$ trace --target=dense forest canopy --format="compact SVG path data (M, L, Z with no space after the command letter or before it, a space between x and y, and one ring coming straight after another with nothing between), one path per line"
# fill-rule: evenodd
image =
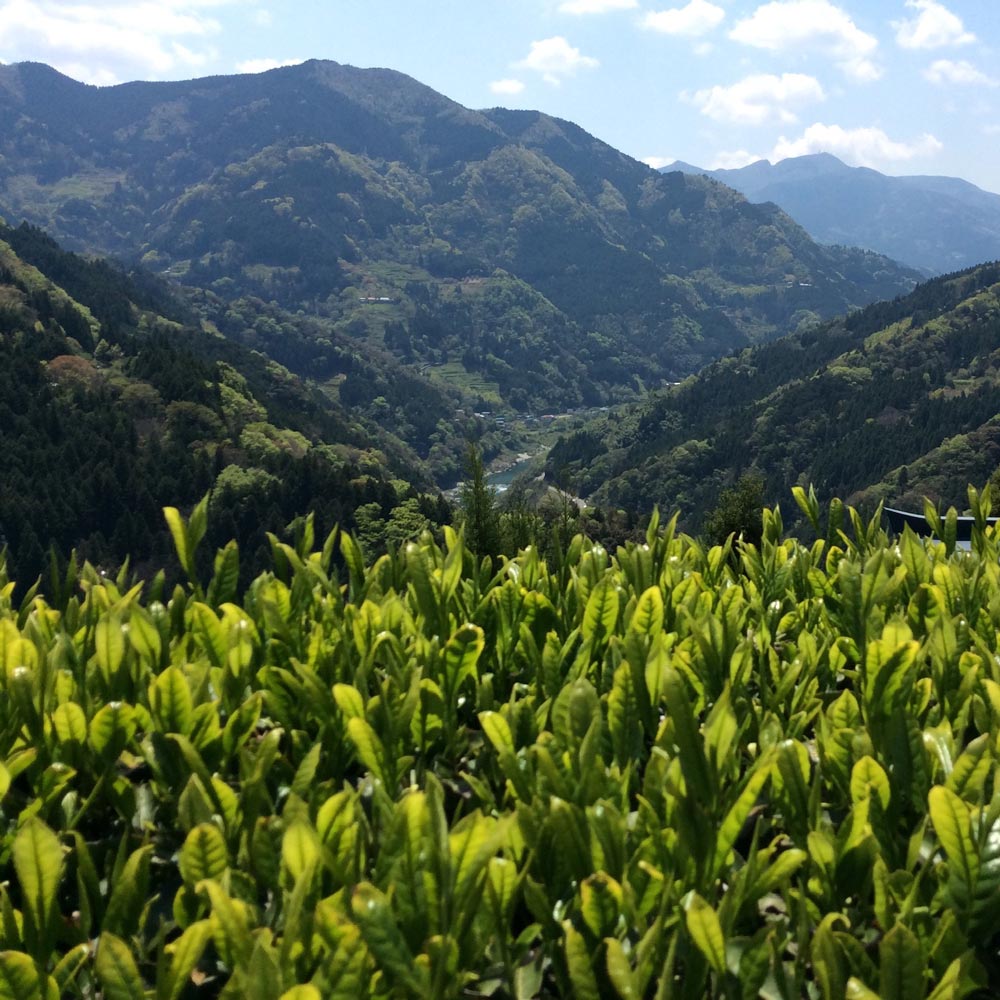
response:
M9 552L10 569L29 580L48 567L49 547L64 558L72 550L113 571L128 557L138 569L167 560L171 548L158 511L166 505L188 508L210 490L217 538L238 538L253 568L267 550L265 531L279 532L296 517L315 510L325 531L335 524L355 525L354 512L361 508L385 526L399 508L412 533L450 518L448 507L433 489L423 461L400 441L360 419L269 358L203 329L192 306L161 282L140 274L133 278L109 263L68 254L38 229L0 227L0 434L0 535Z
M694 524L713 507L721 490L749 472L762 476L765 497L776 501L793 485L814 485L823 496L840 495L872 509L879 499L920 511L924 495L940 503L961 505L966 483L988 481L1000 462L1000 266L993 263L924 283L908 296L867 307L845 317L718 360L695 377L628 410L616 412L561 440L549 456L549 470L578 492L599 502L631 508L657 505L689 511Z

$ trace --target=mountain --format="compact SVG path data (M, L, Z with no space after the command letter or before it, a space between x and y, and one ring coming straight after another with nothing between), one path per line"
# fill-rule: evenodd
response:
M697 513L713 509L721 490L747 472L761 475L769 501L787 501L791 486L814 484L820 495L871 506L878 500L921 511L922 496L963 507L967 483L984 484L1000 467L1000 264L990 264L927 282L909 295L717 361L673 390L655 394L649 401L561 440L551 452L548 470L574 489L603 503L630 508L679 507L697 522Z
M621 399L691 372L714 356L912 287L916 274L876 254L819 246L775 206L751 204L731 189L699 177L659 174L568 123L532 111L469 110L400 73L316 61L255 75L98 88L82 85L39 63L0 67L0 213L45 227L72 249L115 254L226 301L253 299L318 320L304 336L295 371L322 381L337 377L327 342L335 336L352 338L358 353L387 352L441 387L452 386L468 405L496 403L530 413Z
M930 275L944 274L1000 258L1000 197L959 178L933 176L888 176L870 168L849 166L830 154L823 153L785 159L774 164L762 159L742 168L707 171L679 161L662 169L712 177L742 192L752 203L776 203L821 243L859 246L882 253Z
M0 422L4 444L0 452L0 550L9 546L9 567L28 583L46 567L49 545L65 555L72 547L97 564L117 567L128 556L139 569L170 560L173 549L161 512L163 505L190 508L211 489L212 539L219 544L238 538L245 556L244 572L252 572L268 549L264 531L281 532L292 519L316 510L318 532L339 524L367 529L380 520L385 539L448 518L421 459L393 434L363 420L273 360L222 337L161 281L67 253L37 228L0 226ZM442 402L425 396L424 406Z

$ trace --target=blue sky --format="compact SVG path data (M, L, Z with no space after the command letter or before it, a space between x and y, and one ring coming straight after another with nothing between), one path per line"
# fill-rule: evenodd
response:
M960 176L1000 193L1000 4L995 0L500 0L41 0L0 0L0 62L39 59L89 83L108 84L134 79L173 79L260 69L313 57L404 71L467 106L535 108L571 120L630 155L658 164L679 158L704 166L738 166L752 160L823 151L894 174L933 173Z

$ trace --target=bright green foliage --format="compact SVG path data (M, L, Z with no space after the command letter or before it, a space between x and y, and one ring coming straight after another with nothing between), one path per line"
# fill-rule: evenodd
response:
M10 872L0 887L0 997L245 998L641 998L962 998L1000 980L1000 655L1000 541L984 520L969 554L907 533L897 543L838 504L838 527L809 547L782 535L779 512L764 511L760 543L704 547L654 518L644 543L609 552L578 535L552 567L531 548L493 568L448 528L441 547L427 534L368 566L350 536L333 534L318 552L308 531L292 546L273 539L274 570L258 577L237 604L223 552L211 581L193 578L163 605L83 568L58 602L31 595L15 605L13 584L0 572L0 849ZM203 527L171 513L171 531L191 572ZM811 520L823 521L813 497L801 494ZM974 494L972 507L985 519L989 496Z

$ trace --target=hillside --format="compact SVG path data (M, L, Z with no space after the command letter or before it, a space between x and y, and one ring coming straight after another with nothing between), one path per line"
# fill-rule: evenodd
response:
M761 473L770 500L785 500L792 485L814 483L820 495L871 504L880 499L920 510L922 496L963 507L967 483L985 483L1000 464L1000 265L992 264L928 282L903 299L871 306L845 318L721 359L681 385L559 442L550 456L549 468L583 495L628 508L679 507L694 518L713 507L721 489L747 471Z
M933 176L888 176L867 167L851 167L828 153L789 158L773 164L763 159L742 168L706 171L680 161L663 169L710 176L743 193L753 203L773 202L785 211L821 243L863 247L881 253L930 275L947 273L1000 258L1000 196L957 178Z
M98 88L81 85L38 63L0 67L0 212L44 226L70 246L131 259L224 299L252 297L322 317L367 350L378 349L450 376L461 389L483 385L514 409L541 412L613 400L678 377L733 349L911 288L916 275L873 253L820 247L774 206L753 206L731 190L703 178L659 174L570 124L531 111L468 110L402 74L315 61L258 75Z
M381 518L386 539L448 516L436 495L424 496L432 484L425 462L400 439L346 409L275 361L221 337L160 281L66 253L37 229L0 227L0 422L5 446L0 451L0 547L9 546L9 566L28 582L46 567L49 545L65 556L75 546L81 555L111 570L129 556L139 568L167 559L171 544L159 511L165 505L189 508L210 489L214 539L241 539L249 572L267 549L264 531L281 531L295 517L316 510L318 530L356 523L355 511L368 504L365 524Z

